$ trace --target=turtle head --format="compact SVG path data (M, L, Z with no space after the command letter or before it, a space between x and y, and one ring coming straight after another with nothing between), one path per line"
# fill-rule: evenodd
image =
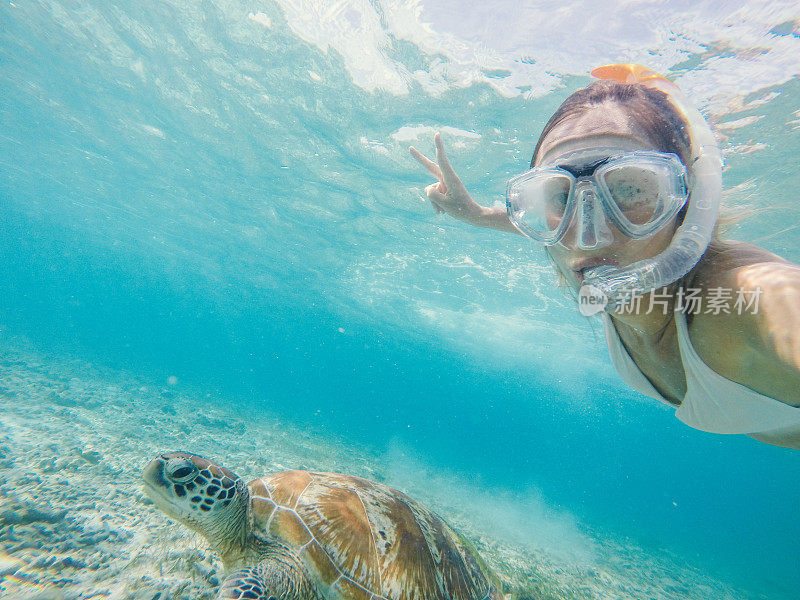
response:
M142 475L145 493L164 513L205 537L222 554L227 554L241 544L245 534L249 493L246 485L239 477L227 469L203 457L185 452L170 452L158 456L145 467Z

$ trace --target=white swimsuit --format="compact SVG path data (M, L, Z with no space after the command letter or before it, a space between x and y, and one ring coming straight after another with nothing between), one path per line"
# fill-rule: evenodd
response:
M677 417L691 427L708 432L732 434L766 434L782 436L800 433L800 409L758 393L747 387L721 376L705 364L696 352L690 340L686 318L684 312L675 312L675 319L677 326L679 347L686 379L687 389L684 399L675 411ZM624 381L639 392L675 408L673 404L664 399L640 370L627 352L610 317L604 313L603 318L606 339L612 363Z

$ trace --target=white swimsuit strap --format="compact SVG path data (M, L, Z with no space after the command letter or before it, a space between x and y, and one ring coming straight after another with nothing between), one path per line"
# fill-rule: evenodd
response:
M687 384L687 392L681 404L676 410L676 416L689 426L705 431L717 433L777 433L790 436L800 434L800 409L788 405L727 379L714 371L704 363L692 345L685 314L679 311L675 316L680 351ZM602 313L606 339L612 363L624 381L638 392L655 399L672 408L676 407L662 397L628 354L610 317Z
M743 385L728 379L711 369L698 355L691 342L686 316L683 312L676 312L675 317L682 362L685 373L687 388L685 398L676 411L676 416L690 426L705 431L717 433L753 433L766 432L793 426L800 426L800 409L761 394Z

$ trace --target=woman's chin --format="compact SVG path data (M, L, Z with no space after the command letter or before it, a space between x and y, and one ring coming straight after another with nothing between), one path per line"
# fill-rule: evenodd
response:
M567 284L570 288L577 293L579 292L583 284L583 280L584 278L582 274L571 274L565 277Z

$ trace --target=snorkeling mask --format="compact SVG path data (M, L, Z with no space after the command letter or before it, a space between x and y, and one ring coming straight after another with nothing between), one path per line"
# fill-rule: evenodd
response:
M622 233L632 239L641 239L653 235L674 218L689 198L685 167L675 154L641 151L618 154L615 149L601 150L595 148L559 157L555 164L538 166L510 180L507 191L507 209L512 222L529 237L546 245L552 245L561 241L572 223L577 221L577 247L583 250L599 249L612 244L613 235L607 224L612 223Z
M585 270L582 289L601 299L606 311L613 311L633 296L645 294L675 282L695 267L710 243L718 217L721 188L722 159L714 135L699 111L693 107L677 87L659 74L638 64L615 64L597 68L590 73L595 77L654 88L665 94L687 122L691 143L691 185L686 193L686 173L670 162L669 154L637 152L615 156L587 171L593 165L584 163L584 171L571 171L565 160L576 158L571 155L559 158L558 165L537 167L509 181L507 200L508 217L521 233L545 244L554 244L560 241L577 213L578 225L578 247L585 249L601 248L611 243L608 220L630 238L645 237L658 231L686 205L686 213L669 246L658 255L625 266L601 265ZM644 175L646 181L652 176L644 212L633 215L625 205L614 177L615 167L638 169L637 177ZM615 175L625 174L625 170L618 170ZM563 210L558 209L558 203L563 201ZM613 175L609 184L609 170Z

